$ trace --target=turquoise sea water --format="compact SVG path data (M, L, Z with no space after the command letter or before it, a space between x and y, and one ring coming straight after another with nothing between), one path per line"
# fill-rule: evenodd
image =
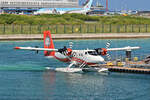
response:
M94 72L80 74L78 73L64 73L45 70L45 67L64 67L68 65L53 59L47 59L43 56L43 52L36 53L32 51L22 51L14 50L13 47L18 46L36 46L43 47L43 41L25 41L27 42L22 41L16 42L10 42L0 42L0 100L150 100L150 75L138 74L116 73L110 73L108 76L107 74L93 73ZM91 49L105 47L105 42L110 41L111 43L111 47L137 46L141 46L141 49L133 52L133 54L140 55L146 55L150 54L150 39L138 39L131 40L116 39L112 40L82 40L55 41L55 48L61 48L65 45L68 46L68 42L73 42L73 48L76 49L87 49L87 48ZM115 56L124 55L124 52L114 52L109 54L113 55L111 56L117 55Z

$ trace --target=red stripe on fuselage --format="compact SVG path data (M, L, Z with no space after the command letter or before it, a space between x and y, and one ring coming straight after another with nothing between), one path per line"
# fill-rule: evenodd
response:
M60 61L68 63L66 62L70 62L71 61L67 58L61 58L54 56L54 58Z
M74 61L76 61L82 64L83 63L87 64L88 65L93 65L97 63L90 63L78 58L74 57L71 59Z
M82 64L83 63L87 64L88 65L93 65L97 63L90 63L78 58L74 57L72 57L72 61L75 61ZM67 63L67 62L71 62L71 60L67 58L61 58L54 56L54 58L60 61Z

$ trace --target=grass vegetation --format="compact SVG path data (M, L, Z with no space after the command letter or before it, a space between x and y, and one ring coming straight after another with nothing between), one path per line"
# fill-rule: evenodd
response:
M55 15L50 15L46 14L40 15L21 15L5 14L1 14L0 17L0 24L28 24L37 25L41 24L39 25L56 24L75 24L73 25L82 24L86 24L84 23L90 21L96 22L93 24L112 24L116 25L131 24L150 24L150 19L148 18L137 17L131 16L91 16L79 14L71 14Z
M0 34L40 34L45 30L51 30L53 34L54 33L128 33L146 32L150 32L150 19L146 18L139 17L133 16L90 16L79 14L72 14L54 15L50 15L46 14L40 15L21 15L5 14L1 14L0 17Z

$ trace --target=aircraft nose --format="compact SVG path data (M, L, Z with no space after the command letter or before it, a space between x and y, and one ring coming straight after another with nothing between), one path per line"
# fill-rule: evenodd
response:
M104 62L104 58L100 56L99 60L100 62Z

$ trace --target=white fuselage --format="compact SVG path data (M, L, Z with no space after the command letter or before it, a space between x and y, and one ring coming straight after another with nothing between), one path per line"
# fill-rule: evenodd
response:
M65 10L60 10L58 9L57 11L57 7L55 12L54 13L53 9L48 9L41 11L34 12L35 15L40 14L62 14L69 13L73 13L86 14L87 11L89 11L81 8L79 9L81 10L69 10L63 11ZM62 9L63 9L63 8L62 7Z
M90 9L93 2L93 0L88 0L83 8L42 8L35 12L34 11L35 16L37 14L59 14L72 13L86 14Z
M95 51L85 50L73 50L70 56L65 56L65 55L58 52L55 52L55 54L54 58L55 58L63 62L72 62L73 61L77 63L75 64L79 64L86 63L88 65L96 64L104 62L104 58L101 56L97 54L96 53Z

